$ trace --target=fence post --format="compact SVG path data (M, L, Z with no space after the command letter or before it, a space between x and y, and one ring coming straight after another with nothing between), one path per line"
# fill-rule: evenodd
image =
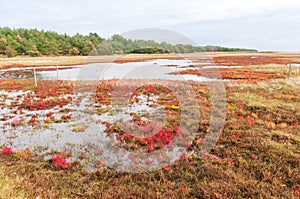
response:
M36 69L34 67L33 71L34 69L34 75L35 87L37 87L37 80L36 73Z
M59 73L59 69L57 64L57 81L59 79L58 75Z
M292 64L289 64L288 78L289 80L291 75L291 70Z

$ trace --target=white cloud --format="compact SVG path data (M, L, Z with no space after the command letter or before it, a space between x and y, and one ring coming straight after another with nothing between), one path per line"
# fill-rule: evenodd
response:
M23 27L34 27L54 30L62 33L66 32L72 34L79 32L86 33L91 31L95 31L102 35L107 36L114 33L121 33L135 29L153 27L171 29L185 34L202 44L203 37L208 43L221 44L232 44L242 46L257 45L259 48L264 49L263 43L265 43L267 48L272 48L272 42L274 48L291 49L297 50L296 42L294 42L295 46L290 45L294 43L287 40L290 38L297 39L300 31L299 22L300 16L299 11L300 5L300 1L296 0L190 0L183 1L181 0L157 0L147 1L133 0L129 1L121 0L117 1L101 0L66 0L62 1L56 0L50 0L44 1L32 0L22 1L13 0L2 2L0 9L0 22L1 26ZM261 43L254 42L259 40Z

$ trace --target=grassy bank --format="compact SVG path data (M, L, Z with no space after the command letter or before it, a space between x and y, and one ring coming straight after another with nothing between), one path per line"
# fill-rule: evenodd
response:
M92 63L101 63L112 62L116 60L122 60L129 61L154 59L169 58L178 58L178 55L174 54L165 54L143 55L137 55L132 54L128 55L122 55L100 56L69 56L47 57L26 57L4 58L0 58L0 67L7 66L19 65L28 66L54 66L58 65L63 66L78 65Z

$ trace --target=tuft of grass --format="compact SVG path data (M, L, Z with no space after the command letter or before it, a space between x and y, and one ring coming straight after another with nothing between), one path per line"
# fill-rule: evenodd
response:
M2 166L1 168L0 166L0 198L9 198L13 199L22 198L28 198L28 197L25 190L23 189L21 184L20 183L20 182L22 178L23 177L15 175L14 177L10 177L4 174Z

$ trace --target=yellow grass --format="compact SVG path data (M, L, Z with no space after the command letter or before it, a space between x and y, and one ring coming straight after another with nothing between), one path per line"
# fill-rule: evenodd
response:
M4 174L2 169L0 169L0 198L8 198L12 199L17 198L22 198L22 199L26 198L26 196L25 191L20 188L20 186L18 186L18 178L21 178L18 176L17 175L15 179L11 178Z
M46 66L67 65L75 65L93 63L103 63L112 62L116 60L129 60L146 59L150 59L173 58L177 58L180 56L176 54L163 54L143 55L139 55L131 54L129 55L121 55L99 56L68 56L46 57L22 57L22 56L11 58L0 58L0 67L3 66L7 66L17 64L17 65L36 66Z

